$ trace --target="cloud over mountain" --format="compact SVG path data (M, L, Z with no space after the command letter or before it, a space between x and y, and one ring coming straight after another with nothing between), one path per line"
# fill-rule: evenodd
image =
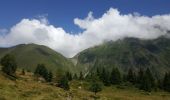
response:
M170 28L170 14L164 15L157 15L150 17L146 16L142 16L139 14L121 14L117 9L111 8L99 18L94 18L91 11L85 19L74 18L74 23L84 30L82 33L78 33L75 35L68 33L61 27L56 27L50 24L47 19L43 17L40 19L22 19L19 23L15 25L9 30L5 36L0 35L0 46L11 46L24 43L33 43L45 45L61 53L67 57L71 57L83 50L90 47L103 43L104 41L108 41L113 40L113 41L127 37L134 37L142 39L153 39L166 34L169 32Z

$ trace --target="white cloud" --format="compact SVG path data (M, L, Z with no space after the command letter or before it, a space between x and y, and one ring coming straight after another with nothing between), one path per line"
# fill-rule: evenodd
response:
M87 48L100 44L105 41L113 40L113 41L127 37L134 37L142 39L153 39L166 34L170 29L170 15L161 15L151 16L153 17L142 16L138 13L127 14L127 15L120 14L120 12L116 9L111 8L110 10L109 10L105 13L99 18L94 18L91 11L88 15L87 18L83 19L75 18L73 22L81 28L86 30L76 35L72 35L72 34L66 32L63 28L59 27L53 27L55 26L49 24L48 20L44 17L43 17L39 19L23 19L17 24L11 28L7 35L3 36L0 36L0 46L11 46L23 43L33 43L45 45L63 54L63 55L67 57L71 57L78 53L79 52Z
M42 23L47 25L50 24L47 18L48 16L48 14L41 14L43 15L39 15L35 17Z
M0 35L5 35L8 31L8 30L4 28L0 28Z

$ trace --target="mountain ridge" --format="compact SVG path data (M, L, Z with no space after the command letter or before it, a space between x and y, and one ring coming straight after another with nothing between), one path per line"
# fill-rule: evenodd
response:
M115 41L110 41L106 43L90 48L87 49L79 53L73 58L77 59L77 67L80 67L80 70L84 71L84 73L87 73L95 71L97 67L105 67L109 69L109 70L114 67L118 67L123 72L127 72L128 69L132 67L138 70L140 67L145 68L149 67L154 73L156 77L161 76L167 71L170 70L170 39L165 37L159 37L159 38L151 40L142 40L135 38L127 38Z
M59 69L66 70L70 70L70 71L74 70L74 67L71 61L59 53L43 45L39 45L31 43L32 44L20 44L12 47L6 48L0 48L0 57L1 59L4 55L9 53L15 56L17 62L19 67L27 70L34 71L37 64L41 63L46 65L48 69L53 71L54 73L59 67Z

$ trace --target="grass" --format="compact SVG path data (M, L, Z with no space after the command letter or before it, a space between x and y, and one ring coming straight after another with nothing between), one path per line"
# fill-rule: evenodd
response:
M95 94L89 91L88 90L89 84L88 82L80 81L72 81L68 84L70 84L70 91L66 91L62 89L55 86L50 85L47 83L42 83L35 81L33 76L32 73L28 73L27 71L26 75L19 75L19 73L17 74L19 77L16 81L8 79L9 78L5 77L3 73L0 73L0 100L93 100L94 97L97 97L98 99L99 100L168 100L170 99L170 95L169 93L158 91L160 92L155 92L147 93L134 88L129 87L122 89L115 87L117 86L104 87L102 92L97 93L97 96L95 96L93 95Z
M65 71L70 70L71 72L75 72L74 67L71 61L55 51L45 46L34 44L23 44L8 48L0 48L0 58L1 58L5 55L9 53L15 56L16 61L18 66L18 68L28 70L33 72L37 66L37 64L45 64L45 65L49 71L50 70L55 73L58 69L61 69Z

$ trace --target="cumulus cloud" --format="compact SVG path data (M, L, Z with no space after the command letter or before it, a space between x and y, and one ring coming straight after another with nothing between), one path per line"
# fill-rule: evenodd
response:
M68 57L72 57L79 52L87 48L103 43L104 41L108 41L112 40L115 41L119 39L122 39L126 37L133 37L143 39L154 39L160 36L165 35L169 32L170 28L170 14L164 15L156 15L151 17L145 16L140 15L139 13L125 14L121 14L117 9L111 8L99 18L94 18L92 12L89 12L88 16L86 18L82 19L76 18L74 19L74 23L84 30L82 33L78 33L75 35L68 33L61 27L56 27L52 25L49 24L48 20L44 17L43 17L39 19L23 19L17 24L10 29L7 35L3 36L0 35L0 46L11 46L24 43L34 43L38 44L45 45L59 52L65 56Z
M0 28L0 32L1 36L6 34L8 31L8 30L4 28Z

